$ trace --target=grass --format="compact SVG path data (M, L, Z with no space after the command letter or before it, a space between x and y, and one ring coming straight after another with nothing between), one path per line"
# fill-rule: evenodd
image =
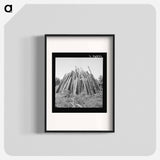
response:
M59 108L102 108L102 91L99 92L99 93L92 95L87 95L86 93L82 93L78 95L74 95L69 92L70 91L66 91L63 93L56 93L56 107Z

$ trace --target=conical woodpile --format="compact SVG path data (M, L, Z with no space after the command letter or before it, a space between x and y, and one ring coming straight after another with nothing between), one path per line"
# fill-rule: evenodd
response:
M75 95L75 94L79 94L83 92L89 95L92 95L96 93L100 90L100 87L98 82L94 77L89 67L88 66L89 71L83 71L83 69L75 67L75 70L70 72L70 73L64 75L63 79L61 80L59 85L56 88L56 93L60 93L66 91L67 89L71 93Z

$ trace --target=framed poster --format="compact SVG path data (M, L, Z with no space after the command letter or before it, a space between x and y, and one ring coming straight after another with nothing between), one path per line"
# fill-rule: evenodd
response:
M80 35L76 34L70 35L67 34L63 35L55 35L45 35L45 90L46 94L45 101L45 132L110 132L114 132L114 35Z

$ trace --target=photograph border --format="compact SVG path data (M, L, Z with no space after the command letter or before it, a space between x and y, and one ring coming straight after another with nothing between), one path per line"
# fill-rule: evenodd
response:
M80 132L84 133L91 132L95 133L99 132L104 133L114 133L115 131L115 34L45 34L44 37L44 56L45 70L45 74L44 81L45 91L44 112L44 120L45 122L44 131L48 133L61 132L71 133L75 132L80 133ZM47 46L47 37L53 37L51 36L56 37L56 36L59 37L64 36L73 37L77 36L84 37L112 37L113 39L113 71L113 84L112 89L113 87L113 93L112 97L113 103L112 111L113 115L112 121L113 129L111 130L79 130L47 130L47 103L46 105L47 99L47 86L46 88L47 82L46 80L47 76L47 69L46 62Z
M106 100L107 94L107 53L105 52L52 52L52 113L106 113L107 111L107 98ZM90 58L89 55L98 55L98 54L102 56L103 60L103 82L106 82L104 83L103 84L103 97L102 101L103 103L103 107L101 108L56 108L55 105L55 76L56 72L55 69L56 67L55 58L61 57L64 58L77 58L75 57L84 58L82 57Z

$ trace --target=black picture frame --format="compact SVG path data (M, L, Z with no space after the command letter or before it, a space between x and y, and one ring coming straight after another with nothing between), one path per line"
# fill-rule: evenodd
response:
M89 132L96 133L114 133L115 131L115 35L113 34L45 34L44 37L44 54L45 72L44 87L45 85L45 93L44 116L45 124L44 128L44 132L49 133L59 132L74 133L72 132L81 133L85 133ZM47 71L47 66L46 68L47 62L45 61L47 61L46 57L47 51L47 37L53 37L51 36L56 36L60 37L65 36L73 37L75 36L80 37L78 36L91 37L103 37L107 36L108 37L112 37L113 39L113 60L112 64L113 72L112 76L113 74L112 80L113 78L112 89L113 87L112 94L112 104L113 104L112 108L112 112L113 116L112 121L113 129L111 130L79 130L47 130L47 104L46 106L47 98L47 86L46 88L47 83L46 79Z
M106 100L107 94L107 53L101 52L56 52L58 53L54 52L52 54L52 113L100 113L107 112L107 98ZM102 108L56 108L55 105L55 66L56 68L55 63L56 58L61 58L59 57L66 58L82 58L87 57L87 58L92 57L94 56L101 56L103 59L103 104L102 102L103 106Z

